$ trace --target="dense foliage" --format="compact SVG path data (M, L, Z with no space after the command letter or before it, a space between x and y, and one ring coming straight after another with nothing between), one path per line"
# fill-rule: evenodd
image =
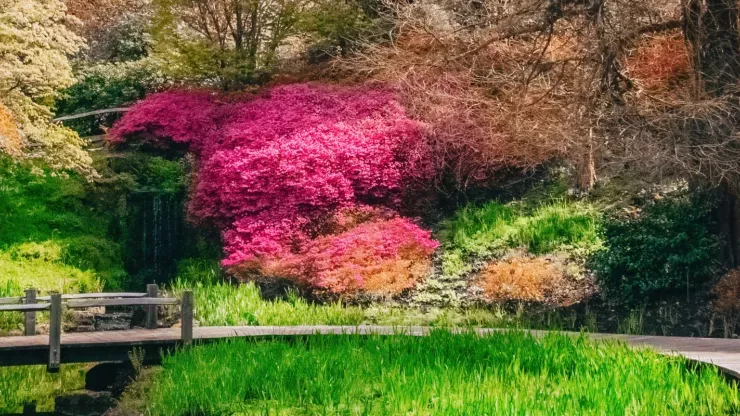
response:
M304 6L302 2L294 0L265 1L261 0L247 2L232 0L154 0L155 13L153 21L153 49L156 56L167 62L166 67L169 73L181 79L223 89L235 89L243 85L263 82L277 58L277 48L294 32L298 16Z
M213 222L222 228L227 257L223 264L233 266L248 261L302 255L318 272L312 284L341 291L364 281L360 273L353 276L355 283L346 282L348 270L339 265L324 265L317 252L343 250L345 243L368 238L380 244L380 229L400 231L399 240L375 251L359 251L347 256L369 256L362 261L367 267L374 261L400 257L413 264L433 250L435 244L415 224L398 219L350 230L335 239L310 241L321 235L328 219L341 209L361 208L366 205L400 208L404 196L432 175L421 125L407 118L389 90L368 88L357 89L310 85L292 85L272 89L262 96L224 102L206 92L174 92L155 95L136 105L111 131L112 143L139 142L158 147L187 146L199 156L199 173L189 210L196 219ZM399 289L420 278L417 270L412 278L401 278ZM377 276L390 271L372 273Z
M652 202L634 214L612 216L606 220L603 229L603 238L606 249L595 253L590 263L610 296L631 303L643 303L654 295L682 292L689 296L690 291L705 282L715 271L719 245L717 236L712 231L715 227L711 212L713 201L704 194L669 197Z
M418 414L451 415L515 414L542 415L564 414L599 415L649 414L658 415L703 415L732 413L740 403L737 389L726 384L715 369L709 368L699 372L688 371L686 362L681 358L659 356L656 352L645 350L635 351L622 344L592 343L584 336L551 335L541 339L519 332L497 333L486 336L437 332L427 337L399 336L315 336L296 341L249 342L241 340L185 350L164 358L163 371L153 380L143 412L161 415L201 414L289 414L294 415L337 414L392 415Z
M541 255L566 250L581 256L595 250L600 244L598 233L599 220L593 208L584 203L562 201L548 202L532 206L530 202L504 204L494 201L483 204L471 204L464 206L441 224L439 236L446 250L443 257L443 266L445 273L454 275L464 272L466 260L473 258L484 258L503 255L508 249L523 248L531 253Z

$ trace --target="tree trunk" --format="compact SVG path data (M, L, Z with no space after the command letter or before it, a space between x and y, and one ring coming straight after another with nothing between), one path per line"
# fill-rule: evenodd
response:
M693 66L697 81L697 96L706 95L716 97L736 93L729 89L737 84L740 73L740 31L738 27L738 0L689 0L684 11L684 35L693 50L692 56ZM725 245L725 261L728 267L737 267L740 263L740 205L738 201L738 188L724 179L718 189L721 194L718 210L718 221Z

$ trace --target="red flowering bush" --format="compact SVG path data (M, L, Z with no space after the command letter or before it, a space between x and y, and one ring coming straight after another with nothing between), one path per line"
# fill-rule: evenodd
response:
M263 258L259 264L262 274L283 277L336 294L355 294L361 291L375 295L392 295L412 287L427 274L431 265L430 256L439 244L430 237L430 232L422 229L407 219L395 218L362 223L353 228L338 234L322 236L307 243L303 252L295 254L288 254L278 258Z
M408 118L391 91L377 88L346 88L300 84L273 88L261 96L226 100L205 92L171 92L154 95L133 107L111 131L111 143L118 144L139 140L159 147L185 143L199 158L199 172L189 210L193 218L212 221L221 227L227 256L223 265L231 266L262 259L287 259L296 255L311 258L312 270L340 270L336 274L317 272L312 282L321 287L354 289L367 286L370 281L337 266L321 262L319 251L335 252L344 240L331 240L342 237L356 243L365 242L373 232L360 225L348 233L357 233L357 237L322 236L333 226L338 233L343 220L334 214L353 211L360 217L365 206L397 208L407 192L433 176L427 145L420 124ZM364 250L367 259L359 261L360 252L346 255L345 260L360 262L364 268L374 261L385 261L394 256L404 257L406 244L393 248L378 248L378 252ZM406 220L395 219L387 222L396 228L415 227L417 233L407 237L426 247L436 244L420 229ZM387 278L395 286L406 286ZM343 232L355 224L345 224Z

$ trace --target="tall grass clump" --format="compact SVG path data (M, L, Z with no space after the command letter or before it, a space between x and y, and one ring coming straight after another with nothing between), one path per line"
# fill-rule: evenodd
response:
M564 335L552 335L539 339L520 332L499 333L481 337L471 333L456 335L445 332L436 332L427 337L391 336L314 336L288 341L252 341L238 340L183 350L164 359L162 372L154 379L145 413L153 415L256 414L313 415L563 415L710 415L731 414L740 410L740 397L736 386L727 385L714 367L691 372L682 358L661 356L649 350L633 350L623 344L590 342L585 336L572 338Z
M89 365L63 365L59 373L47 373L45 366L0 367L0 414L21 414L24 405L35 403L38 411L50 412L54 410L54 400L57 395L70 391L83 389L85 385L85 374Z
M529 251L535 254L545 254L565 247L590 249L597 245L599 239L595 213L592 209L584 204L569 203L558 201L538 207L530 216L520 216L515 223L516 232L513 238L513 245L527 247Z

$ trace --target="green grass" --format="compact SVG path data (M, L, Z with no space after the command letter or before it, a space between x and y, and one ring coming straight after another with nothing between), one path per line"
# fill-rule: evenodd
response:
M16 244L31 241L44 241L56 238L66 238L92 234L105 236L107 224L104 218L85 202L87 187L85 180L73 175L53 174L47 169L29 164L14 162L9 157L0 155L0 249Z
M576 203L561 201L554 201L530 209L524 204L510 204L504 205L497 202L491 202L481 205L468 205L457 211L453 217L443 222L438 237L443 244L442 263L445 275L462 275L468 270L468 257L480 258L501 254L508 249L522 247L534 254L545 254L560 250L586 254L599 247L598 227L597 216L593 208L584 203Z
M740 411L740 398L736 387L726 384L714 368L704 368L699 372L690 372L684 359L662 356L647 350L634 351L621 344L592 343L584 337L575 338L555 334L539 340L519 332L480 337L470 334L460 335L438 332L428 337L383 336L321 336L289 341L232 341L187 349L164 359L162 372L154 378L144 414L157 415L533 415L722 415Z
M16 413L20 414L25 404L37 403L37 411L54 411L54 398L58 395L65 392L83 389L85 385L85 374L89 365L63 365L60 372L53 374L47 372L45 366L0 367L0 414Z

